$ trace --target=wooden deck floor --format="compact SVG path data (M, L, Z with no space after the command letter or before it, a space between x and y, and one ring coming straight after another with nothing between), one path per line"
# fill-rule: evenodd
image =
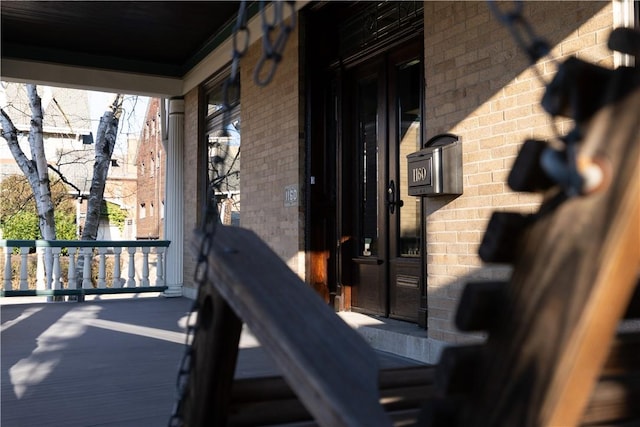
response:
M132 298L75 303L11 304L0 307L1 328L0 341L1 365L0 426L5 427L87 427L91 426L146 427L166 426L174 404L177 367L184 350L184 330L187 314L193 302L182 298ZM244 334L242 341L236 376L246 377L276 374L272 364L249 334ZM414 363L386 353L379 353L381 367L401 366Z

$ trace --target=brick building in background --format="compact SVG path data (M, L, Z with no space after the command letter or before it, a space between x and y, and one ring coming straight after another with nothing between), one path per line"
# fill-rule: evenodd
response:
M137 154L137 181L136 238L141 240L152 239L162 239L164 235L164 203L165 181L166 169L165 154L162 143L162 133L160 115L160 99L152 98L149 102L147 112L140 136Z

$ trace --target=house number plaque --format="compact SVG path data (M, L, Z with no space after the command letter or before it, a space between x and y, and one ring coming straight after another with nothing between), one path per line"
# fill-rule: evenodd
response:
M298 206L298 185L291 185L285 186L284 191L284 207L293 207Z

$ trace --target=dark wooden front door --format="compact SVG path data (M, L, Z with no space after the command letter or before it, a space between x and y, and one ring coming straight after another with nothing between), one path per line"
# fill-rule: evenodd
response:
M424 90L420 43L414 43L375 58L348 71L345 77L343 91L345 110L342 171L343 190L341 203L344 207L343 225L352 231L352 244L354 248L350 253L343 251L341 265L351 270L353 279L351 305L354 310L417 322L419 303L419 293L422 274L421 200L407 195L407 155L421 148L422 94Z

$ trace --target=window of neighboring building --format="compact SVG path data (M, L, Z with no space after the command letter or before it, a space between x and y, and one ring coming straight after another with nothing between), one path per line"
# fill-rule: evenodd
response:
M160 218L163 219L164 219L165 205L165 203L163 199L161 202L160 214Z
M224 210L228 212L231 205L231 213L222 218L223 222L230 224L238 224L240 212L240 157L241 135L239 93L229 94L229 102L237 105L232 109L226 129L223 129L224 84L227 74L216 78L205 84L206 113L205 139L208 149L208 164L207 171L210 182L214 183L220 213Z
M153 217L154 217L154 205L152 202L150 205L150 216Z
M139 218L142 219L146 217L146 205L145 203L141 203L140 205L139 214Z

